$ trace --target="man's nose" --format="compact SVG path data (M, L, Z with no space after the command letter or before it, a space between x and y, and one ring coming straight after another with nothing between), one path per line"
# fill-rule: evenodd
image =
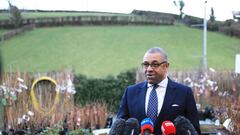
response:
M153 69L151 65L149 65L146 70L148 71L152 71Z

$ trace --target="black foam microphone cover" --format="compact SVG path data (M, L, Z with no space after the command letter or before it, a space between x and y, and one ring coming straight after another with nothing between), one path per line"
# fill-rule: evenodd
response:
M177 131L177 135L198 135L198 134L191 122L186 118L183 116L179 116L173 121L175 122L173 122L175 126Z
M112 126L110 130L109 135L123 135L123 133L125 126L125 120L120 118L116 119Z
M135 118L130 118L126 121L124 131L123 130L123 135L139 135L140 133L140 126L138 120Z

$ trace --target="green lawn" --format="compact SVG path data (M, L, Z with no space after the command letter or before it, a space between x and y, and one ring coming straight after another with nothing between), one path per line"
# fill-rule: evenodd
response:
M129 14L110 13L93 12L22 12L21 14L22 18L31 18L48 17L55 17L72 16L114 16L112 15L119 16L129 16ZM10 14L8 13L0 13L0 20L8 20L10 18Z
M8 31L9 30L1 29L0 30L0 36L4 33Z
M0 13L0 20L8 20L10 18L10 14L8 13Z
M148 48L155 46L163 47L168 53L171 70L181 70L198 69L202 64L202 39L203 37L202 30L189 28L182 26L88 26L76 27L69 26L65 27L39 28L16 37L1 43L0 47L2 54L4 71L44 71L59 70L67 68L73 68L76 73L81 73L93 77L103 77L109 75L116 75L120 72L129 69L139 67L143 55ZM233 38L217 33L208 32L208 53L207 58L208 66L220 70L233 70L235 66L235 55L240 52L240 39Z

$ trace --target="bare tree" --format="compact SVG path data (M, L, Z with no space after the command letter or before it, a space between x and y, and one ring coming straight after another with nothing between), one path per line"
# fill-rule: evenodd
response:
M21 26L22 19L20 10L17 8L18 7L13 5L9 2L11 1L8 1L9 5L10 19L14 25L15 28L17 28Z
M213 7L211 8L210 21L213 22L214 22L216 17L215 18L214 11Z
M179 9L180 13L179 17L180 15L180 19L183 19L183 15L184 15L183 11L182 11L185 5L184 1L182 0L174 0L173 2L175 6Z

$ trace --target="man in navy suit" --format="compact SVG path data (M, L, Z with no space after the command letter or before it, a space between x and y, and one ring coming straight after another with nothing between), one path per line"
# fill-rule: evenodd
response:
M169 120L173 122L174 119L179 116L183 116L190 120L193 125L198 133L198 134L202 133L200 131L198 114L194 97L191 88L173 81L167 77L167 73L169 69L169 65L167 55L163 49L158 47L154 47L149 49L145 54L143 58L143 62L142 65L145 73L146 81L127 87L122 98L117 117L125 119L132 118L136 118L140 122L145 118L149 117L153 120L154 124L154 135L162 135L161 129L161 125L163 121ZM155 104L156 112L156 119L149 114L149 109L152 104ZM155 95L156 96L152 96L151 91L155 91ZM158 103L152 102L154 100ZM155 97L155 99L151 98Z

